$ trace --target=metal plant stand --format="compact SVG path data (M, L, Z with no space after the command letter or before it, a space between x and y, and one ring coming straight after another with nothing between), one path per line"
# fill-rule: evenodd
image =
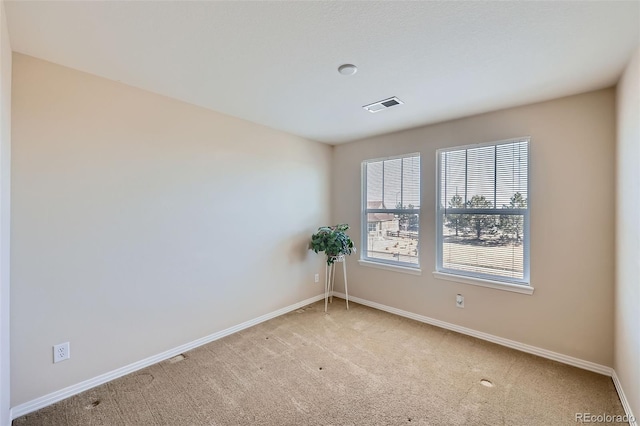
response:
M325 267L325 312L327 312L328 303L332 303L333 294L335 281L335 275L336 263L342 263L343 267L344 281L346 304L347 311L349 307L346 265L345 255L335 257L334 262L330 265L327 264Z

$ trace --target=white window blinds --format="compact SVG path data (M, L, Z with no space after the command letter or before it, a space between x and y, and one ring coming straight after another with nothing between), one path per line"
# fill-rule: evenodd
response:
M437 269L441 271L482 278L503 280L522 284L528 283L529 273L528 245L529 241L529 195L528 188L529 138L524 138L498 143L448 149L438 151L438 201L437 208L438 250Z
M363 162L363 243L362 258L368 260L414 267L418 266L418 256L420 200L420 154L411 154L406 156L367 161Z

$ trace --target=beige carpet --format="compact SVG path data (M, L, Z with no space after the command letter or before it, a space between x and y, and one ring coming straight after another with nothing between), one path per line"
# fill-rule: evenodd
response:
M611 378L585 371L352 303L348 312L342 299L334 299L327 315L323 311L323 303L317 303L188 352L183 360L166 361L88 391L14 421L15 425L325 425L575 425L575 413L624 414ZM482 378L491 381L493 388L480 384Z

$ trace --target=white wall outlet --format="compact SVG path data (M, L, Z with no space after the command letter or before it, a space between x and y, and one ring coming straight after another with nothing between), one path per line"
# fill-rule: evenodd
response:
M70 358L70 342L66 342L53 346L53 362L56 363Z
M457 294L456 297L456 307L460 308L464 308L464 296L460 295L462 294Z
M317 283L319 282L319 275L317 272L314 276L314 282Z

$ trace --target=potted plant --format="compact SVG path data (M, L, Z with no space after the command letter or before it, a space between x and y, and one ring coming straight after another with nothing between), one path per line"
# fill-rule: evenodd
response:
M327 257L327 263L330 267L341 256L349 255L356 250L352 241L345 231L349 229L349 225L345 224L340 224L333 226L320 227L316 233L312 235L311 240L310 247L315 253L324 252Z

